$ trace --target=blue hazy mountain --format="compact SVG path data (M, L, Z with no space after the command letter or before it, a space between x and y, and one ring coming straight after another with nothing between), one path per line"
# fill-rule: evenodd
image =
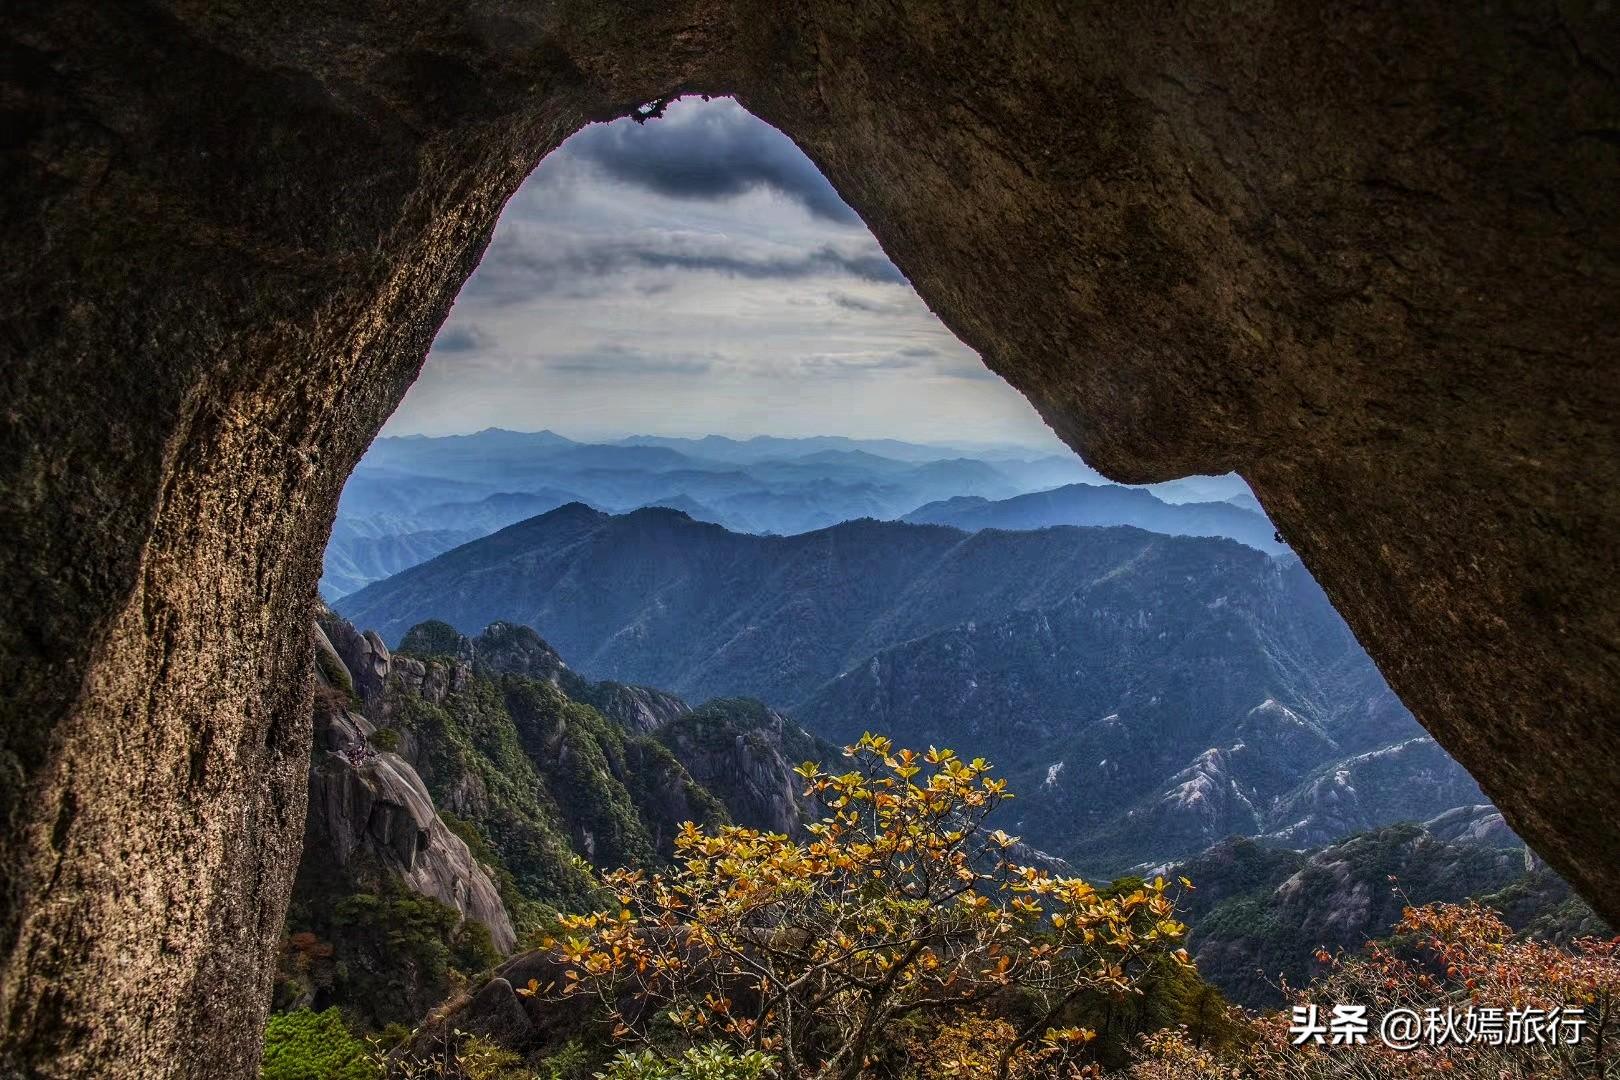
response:
M1104 482L1078 458L1010 447L964 447L836 437L731 439L716 435L693 439L639 436L608 443L580 442L549 431L524 432L490 429L470 435L389 437L376 440L346 485L328 551L322 591L330 600L405 569L460 543L573 501L618 514L644 506L671 506L738 532L787 535L812 531L863 517L894 519L943 500L971 498L993 502L1063 485ZM1247 540L1268 533L1266 528L1234 529L1224 534ZM1196 478L1244 491L1236 478ZM1099 524L1128 523L1097 518Z
M971 531L989 528L1023 530L1062 525L1128 525L1170 535L1229 537L1268 553L1281 553L1289 549L1275 539L1275 529L1263 513L1227 501L1171 503L1144 489L1113 485L1073 484L1000 500L965 495L924 505L903 518L907 522L949 525Z
M1228 539L1166 535L1129 527L1054 527L1022 531L859 520L792 536L743 535L662 507L612 516L576 502L469 543L337 601L337 611L393 642L423 620L441 619L468 635L498 621L531 626L590 678L662 687L687 699L751 696L785 712L814 734L836 741L881 730L905 745L961 745L996 761L1020 793L1014 825L1027 840L1095 875L1184 858L1229 835L1261 836L1291 847L1311 846L1394 821L1420 820L1486 801L1473 781L1415 724L1296 557L1270 555Z

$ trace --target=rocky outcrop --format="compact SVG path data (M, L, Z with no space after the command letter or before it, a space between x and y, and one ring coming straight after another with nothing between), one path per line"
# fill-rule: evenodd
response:
M1297 848L1315 847L1356 832L1399 821L1424 820L1439 813L1438 821L1448 820L1446 815L1462 808L1475 813L1480 793L1477 785L1430 739L1422 736L1335 761L1274 802L1267 812L1265 833L1268 839Z
M7 407L0 419L0 503L8 512L0 619L0 1059L40 1075L240 1077L251 1072L302 819L308 743L308 620L341 481L409 384L506 200L537 159L588 120L624 114L676 91L732 92L809 152L935 311L1098 469L1123 482L1238 469L1425 727L1475 774L1512 826L1612 916L1620 913L1620 567L1617 563L1620 297L1620 9L1537 0L1493 9L1381 0L1340 19L1313 5L1018 5L679 2L627 11L591 0L503 7L452 5L425 22L413 5L110 5L73 0L18 9L4 27L8 115L0 255Z
M460 686L473 668L485 673L511 675L547 683L577 701L589 705L630 732L649 733L691 710L679 696L654 688L608 681L594 683L570 669L559 653L528 626L496 620L475 637L467 637L442 621L432 620L409 629L401 641L401 652L430 656L454 657L457 663L450 681ZM411 663L406 678L413 690L441 698L445 688L420 685L427 672L419 663Z
M286 921L274 992L277 1008L339 1008L364 1031L395 1023L412 1023L449 994L459 981L487 970L516 947L514 920L494 875L503 871L482 861L440 815L426 783L406 755L426 749L398 727L377 725L399 693L398 665L410 665L410 658L392 658L374 641L323 611L313 632L317 654L313 744L308 761L308 799L302 851ZM338 657L340 648L360 667L352 672ZM371 691L367 706L357 686Z
M1463 842L1493 847L1522 848L1524 843L1507 825L1499 811L1487 804L1456 807L1423 823L1423 828L1438 839L1448 842ZM1532 852L1525 848L1526 870L1534 869L1537 862Z
M479 1036L531 1059L584 1031L591 1025L594 1001L584 994L558 999L556 995L519 995L516 988L560 986L568 967L554 951L538 950L512 957L471 993L433 1016L413 1033L413 1040L403 1051L427 1060L448 1041L455 1042L462 1033Z
M363 715L319 710L316 721L316 747L311 770L306 848L316 848L316 859L329 859L339 870L368 855L385 871L394 871L409 890L434 899L488 928L493 946L508 954L517 942L511 919L489 874L472 855L465 842L451 832L438 817L428 790L414 769L400 756L373 748L366 738L376 730Z
M802 835L804 825L821 817L818 806L804 795L802 779L793 773L793 767L807 760L832 762L836 752L760 702L747 699L720 699L684 715L662 729L658 736L697 782L722 799L737 822L758 829L790 835Z
M655 732L692 710L685 701L674 694L648 687L605 681L581 688L576 695L578 699L587 702L628 730L645 733Z
M493 622L475 639L463 639L465 652L483 669L542 681L566 690L565 683L582 680L570 670L559 654L530 627L504 622Z
M388 676L392 669L392 657L386 645L374 631L361 631L323 607L318 613L314 631L317 649L337 659L344 670L335 673L318 665L317 671L329 678L346 679L348 687L356 693L364 707L375 710L381 707Z

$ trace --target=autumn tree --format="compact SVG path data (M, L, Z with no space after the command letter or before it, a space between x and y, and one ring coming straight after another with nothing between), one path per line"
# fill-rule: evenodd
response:
M1131 1076L1140 1080L1243 1076L1259 1080L1527 1080L1613 1080L1620 1075L1620 939L1581 938L1565 946L1517 937L1494 911L1474 902L1407 907L1390 941L1372 943L1363 954L1318 954L1324 972L1292 996L1298 1006L1365 1005L1372 1029L1367 1040L1340 1045L1296 1044L1289 1011L1249 1020L1247 1037L1235 1040L1236 1053L1213 1054L1195 1047L1185 1031L1166 1030L1146 1037ZM1454 1037L1445 1029L1409 1048L1396 1049L1378 1038L1378 1019L1399 1009L1425 1019L1457 1016L1460 1033ZM1578 1010L1580 1039L1512 1038L1511 1013L1532 1011L1557 1016L1569 1009ZM1487 1018L1494 1023L1494 1036L1469 1027Z
M1019 861L1017 839L985 822L1011 796L984 759L963 760L950 750L897 750L886 737L867 735L845 752L848 770L834 773L808 762L797 771L826 812L804 841L731 825L707 832L688 823L678 837L676 863L669 871L621 870L604 879L618 902L608 911L562 917L553 945L567 966L560 985L527 987L526 994L595 995L614 1020L616 1037L656 1043L665 1033L724 1040L775 1056L784 1076L842 1080L882 1069L888 1055L904 1054L903 1032L967 1023L973 1046L955 1037L962 1075L1009 1079L1040 1063L1043 1075L1060 1075L1093 1033L1059 1024L1065 1010L1083 995L1100 991L1128 994L1149 965L1188 963L1177 944L1184 933L1163 879L1118 895L1101 895L1088 883Z

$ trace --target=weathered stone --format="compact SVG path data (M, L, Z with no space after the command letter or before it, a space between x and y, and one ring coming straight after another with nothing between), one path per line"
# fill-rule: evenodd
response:
M426 786L410 764L395 754L373 750L366 744L373 725L358 713L340 713L317 707L314 739L317 746L309 781L309 804L304 841L311 851L325 854L338 868L348 865L362 849L375 856L379 864L398 874L409 889L436 900L488 928L493 945L503 953L511 952L517 939L509 915L493 881L462 840L440 821Z
M1239 469L1416 715L1475 775L1509 822L1612 920L1620 915L1620 500L1615 428L1620 421L1620 8L1596 3L1519 0L1489 8L1383 0L1348 11L1314 5L982 4L680 1L668 4L116 5L70 0L9 11L4 28L5 176L0 198L1 501L9 525L0 584L0 1064L34 1076L235 1077L251 1074L303 813L314 584L341 482L410 381L507 198L538 158L578 127L681 89L733 93L813 156L939 315L1094 465L1120 481Z
M669 749L699 784L721 794L739 822L764 831L801 836L806 822L816 820L819 807L803 795L804 782L792 772L796 763L786 760L781 749L781 739L759 738L739 733L719 746L699 732L664 732ZM779 728L791 722L772 712L770 718Z
M483 1036L503 1046L520 1045L532 1036L532 1025L511 984L504 978L496 976L479 989L467 1006L466 1015L469 1033Z
M316 648L321 649L323 642L340 662L347 673L355 691L368 709L377 710L384 699L383 691L394 661L385 644L375 632L368 630L362 633L349 623L323 608L318 615L316 625Z

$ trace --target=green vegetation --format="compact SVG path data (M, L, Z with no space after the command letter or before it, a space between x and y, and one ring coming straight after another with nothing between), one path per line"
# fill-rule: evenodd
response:
M571 1039L559 1049L543 1057L538 1064L535 1080L583 1080L594 1075L593 1063L600 1060L600 1051L594 1053L577 1039Z
M548 683L519 676L479 672L439 703L394 689L394 725L416 731L421 749L417 766L446 822L494 872L504 900L519 930L536 926L551 910L587 907L596 902L591 867L647 866L668 855L676 829L686 819L710 825L728 819L723 804L694 782L667 747L652 737L628 733L590 706L576 702ZM476 790L477 799L459 796Z
M600 866L647 865L653 858L653 846L624 782L629 780L623 732L593 709L570 701L556 687L507 675L500 682L505 704L529 758L541 766L557 804L567 808L567 818L593 863Z
M348 939L372 946L378 954L391 957L415 968L421 977L432 984L450 980L453 975L473 974L494 965L500 958L490 941L489 931L480 923L462 920L458 912L431 898L399 890L381 896L363 893L348 896L333 909L332 923Z
M688 1048L678 1056L666 1057L647 1051L633 1054L622 1050L598 1076L598 1080L759 1080L775 1064L770 1057L757 1051L739 1053L719 1043L710 1043L699 1047Z
M275 1003L283 1008L312 1004L341 1006L354 1028L365 1033L392 1023L414 1024L425 1012L474 975L494 965L500 958L485 927L432 898L409 891L390 872L349 867L346 875L328 869L325 889L310 884L311 867L302 868L278 967ZM341 892L341 884L359 877L380 882L376 892Z
M1281 982L1300 987L1321 971L1318 950L1356 949L1400 919L1405 906L1479 898L1501 912L1510 926L1530 936L1563 941L1581 934L1603 933L1604 929L1561 880L1546 872L1525 873L1523 849L1443 841L1416 824L1399 824L1346 838L1309 855L1273 849L1253 840L1230 840L1177 869L1199 883L1185 909L1201 971L1241 1005L1266 1008L1282 1002Z
M366 1045L351 1034L338 1009L330 1008L322 1012L300 1009L272 1015L267 1023L261 1072L262 1080L378 1080L382 1072L372 1061Z
M1550 870L1539 868L1530 871L1501 890L1478 898L1481 903L1502 913L1505 921L1531 937L1566 943L1581 936L1602 936L1610 933L1609 928L1584 900L1577 896L1565 881Z
M362 702L347 668L323 647L317 647L314 651L316 668L325 680L350 708L359 708Z
M456 1052L456 1064L468 1080L534 1080L535 1073L524 1068L521 1056L487 1039L477 1036L472 1036L465 1039Z
M544 680L490 668L492 663L542 675L560 670L560 659L527 628L503 627L468 643L445 624L426 624L409 634L407 643L427 667L418 690L396 677L388 682L387 724L370 734L371 747L396 753L405 745L441 820L487 871L521 940L529 938L562 910L589 910L603 903L593 867L653 867L668 859L683 821L714 827L731 819L724 804L694 779L671 749L653 736L633 733ZM405 887L392 854L363 844L341 853L321 844L305 849L288 918L275 999L281 1009L337 1005L358 1032L416 1021L497 958L487 927ZM631 687L623 690L675 711L686 709L680 700ZM593 687L561 667L564 685L577 689ZM319 768L342 771L346 765L317 755ZM334 700L318 707L341 711L349 704Z
M453 657L457 655L463 640L462 635L447 623L440 620L427 620L413 627L401 641L397 652L414 655L422 658Z
M507 865L503 856L474 822L460 817L442 808L437 815L446 827L466 844L473 857L482 864L495 884L505 907L515 927L528 927L541 925L555 913L553 907L530 898Z
M462 815L486 842L484 846L498 851L516 889L510 898L520 910L593 903L593 884L589 866L570 845L565 818L550 787L526 752L497 686L488 680L475 678L469 687L437 704L413 693L393 693L396 725L413 729L422 748L416 765L438 806L462 808ZM477 791L477 799L457 798L459 791Z
M788 760L796 763L821 757L837 750L833 746L810 735L794 724L779 724L779 717L760 701L750 698L717 698L668 723L658 734L668 744L685 737L706 749L721 750L733 744L739 735L762 755L777 745Z

